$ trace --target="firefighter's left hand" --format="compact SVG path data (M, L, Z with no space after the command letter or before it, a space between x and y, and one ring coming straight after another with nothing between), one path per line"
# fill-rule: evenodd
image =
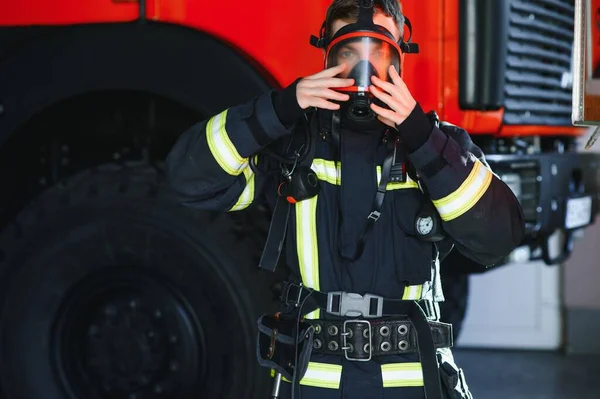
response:
M387 125L394 128L401 124L406 119L416 106L416 102L412 96L406 85L393 66L390 66L388 71L393 83L387 82L372 75L371 81L374 84L369 87L370 92L377 98L384 103L388 105L391 109L386 109L375 104L371 104L372 110L378 115L378 119Z

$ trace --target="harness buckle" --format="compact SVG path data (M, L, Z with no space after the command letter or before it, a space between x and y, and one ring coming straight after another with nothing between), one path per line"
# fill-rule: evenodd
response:
M345 358L350 361L359 361L364 362L372 360L372 328L371 323L367 320L358 320L345 320L343 324L343 332L341 333L343 346L341 348L344 352ZM363 337L368 339L368 344L365 345L364 352L369 354L367 358L352 357L347 354L350 352L354 352L355 348L350 345L348 345L347 340L348 335L347 330L347 325L351 323L356 324L365 324L368 326L363 331Z
M383 297L370 294L361 295L356 293L350 293L339 291L334 292L329 292L327 296L327 313L337 316L346 317L351 317L378 318L382 317L383 311Z
M380 218L381 214L379 211L373 211L368 215L367 219L371 219L375 222Z
M287 305L292 305L297 308L303 301L304 290L308 293L312 290L305 286L301 283L286 283L288 287L284 288L285 296L284 303ZM293 289L297 290L297 293L291 292ZM292 296L292 298L289 297Z

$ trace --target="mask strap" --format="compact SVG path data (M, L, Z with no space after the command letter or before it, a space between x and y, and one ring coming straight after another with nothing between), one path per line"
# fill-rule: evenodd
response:
M399 43L399 45L401 49L404 53L417 53L419 52L419 48L418 44L414 43L411 43L412 35L412 26L410 21L405 15L404 20L404 24L408 29L409 33L409 37L405 42L403 36L401 39Z
M373 21L374 5L374 0L360 0L360 4L358 20L358 24L365 27L372 26L374 25Z
M317 37L313 35L310 36L310 44L315 47L325 49L327 46L327 42L326 37L327 39L328 35L326 31L326 22L328 21L324 21L321 26L319 33L319 37Z

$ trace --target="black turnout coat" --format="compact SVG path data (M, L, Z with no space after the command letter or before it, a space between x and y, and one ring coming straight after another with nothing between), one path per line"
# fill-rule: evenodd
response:
M375 224L359 259L350 261L367 216L371 211L373 197L379 182L385 151L381 132L357 132L341 127L339 157L330 142L317 140L311 167L319 177L321 188L317 196L297 203L292 207L285 250L285 260L291 271L305 285L324 292L341 291L376 294L388 298L438 301L443 300L439 278L438 246L419 239L414 220L424 201L432 200L441 218L444 231L456 250L483 265L491 265L500 260L519 244L525 234L521 208L512 191L489 167L481 150L474 144L465 130L447 123L435 128L418 104L406 120L397 127L401 141L398 156L417 170L429 196L429 200L410 177L404 182L388 183L380 218ZM302 113L295 99L295 84L280 92L269 92L196 123L179 138L167 158L166 171L181 203L194 208L227 212L243 210L262 197L273 205L281 176L254 173L248 162L253 157L258 165L269 165L270 160L258 154L265 146L280 142L287 143L296 120ZM318 392L316 397L374 397L423 398L422 379L416 355L397 355L365 363L349 362L339 357L326 356L314 357L301 385L305 392ZM315 318L326 317L316 311L306 317ZM451 353L446 350L445 355L453 365Z

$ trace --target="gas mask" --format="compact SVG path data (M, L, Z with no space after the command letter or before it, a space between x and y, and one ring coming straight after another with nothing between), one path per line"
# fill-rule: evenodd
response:
M354 78L353 86L341 88L335 88L335 90L349 95L349 100L340 102L339 116L341 124L352 129L361 130L373 130L383 128L383 124L369 106L373 103L385 108L390 108L370 94L371 77L375 76L385 81L392 82L389 72L389 68L392 64L397 72L401 74L402 53L418 53L418 45L410 42L412 31L410 22L405 16L405 25L409 28L410 36L406 42L402 37L397 43L392 33L382 26L374 24L373 20L374 8L374 0L359 0L359 14L357 22L343 27L331 37L330 33L325 31L328 20L324 22L321 28L320 37L311 36L311 43L314 47L325 49L325 69L345 63L347 68L336 77L343 78Z

